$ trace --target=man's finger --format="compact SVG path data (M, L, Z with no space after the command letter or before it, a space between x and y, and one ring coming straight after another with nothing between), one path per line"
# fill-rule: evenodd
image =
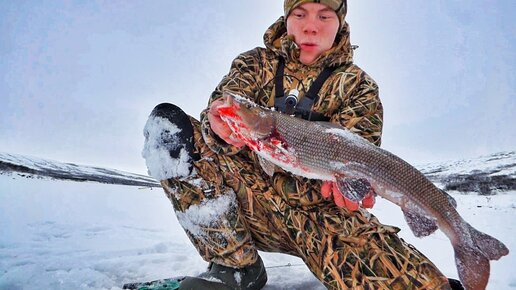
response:
M332 181L331 185L331 189L334 199L335 204L339 207L344 207L345 205L344 196L341 194L339 189L338 188L336 183Z
M366 195L366 196L362 201L362 203L363 207L368 208L373 208L373 207L375 203L375 196L373 191L372 191Z
M321 194L323 197L324 198L329 198L331 196L332 186L332 182L327 181L323 181L322 185L321 186Z
M351 200L344 197L343 197L345 204L346 208L351 211L357 211L359 208L359 203L357 202L351 201Z
M334 192L333 197L334 195L334 202L338 207L342 207L346 206L344 197L341 194L337 193Z

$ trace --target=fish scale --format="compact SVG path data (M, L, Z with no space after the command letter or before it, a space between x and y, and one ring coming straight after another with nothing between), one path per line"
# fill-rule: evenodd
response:
M363 138L336 124L317 122L310 122L261 107L241 97L226 94L226 104L218 108L221 118L239 138L261 158L294 174L308 178L324 180L339 183L347 178L365 178L371 185L377 194L401 207L410 229L419 237L429 235L439 227L449 238L454 249L457 268L461 281L467 290L485 289L489 279L490 260L497 260L509 253L507 247L496 239L475 229L464 220L456 210L450 196L438 188L413 166L391 153L373 145ZM356 196L345 196L352 200ZM347 191L341 190L345 195Z
M442 194L424 175L399 158L383 150L379 150L366 140L358 136L353 136L342 128L337 128L333 130L343 130L341 133L350 135L350 139L338 138L342 135L329 134L325 132L330 126L319 123L311 123L311 126L306 126L306 121L283 114L275 113L274 117L276 121L276 129L286 142L288 147L295 148L295 154L302 164L309 166L315 171L324 169L330 173L335 173L335 167L330 165L336 162L361 164L368 171L348 172L348 174L359 174L368 175L363 177L368 177L373 174L384 182L393 187L397 187L399 191L425 191L429 192L421 197L425 202L429 202L438 206L440 202L433 202ZM437 191L437 197L430 193ZM385 172L389 172L388 176Z

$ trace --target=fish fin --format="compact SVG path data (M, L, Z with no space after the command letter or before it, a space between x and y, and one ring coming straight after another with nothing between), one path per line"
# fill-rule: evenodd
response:
M430 235L438 229L438 226L435 220L427 217L422 214L417 213L413 211L402 209L405 219L409 227L416 237L424 237Z
M366 196L372 189L371 185L366 179L360 178L352 178L341 176L336 179L337 186L344 197L352 201L357 202L363 200Z
M465 289L485 289L489 280L490 270L490 264L488 259L481 254L478 253L478 250L469 246L462 245L454 246L455 258L459 277Z
M267 160L260 156L258 156L259 163L262 168L267 175L272 176L275 172L276 167L275 166L273 163Z
M441 189L440 190L447 198L450 204L455 208L457 208L457 203L455 199L449 194L445 191Z
M490 265L489 260L497 260L503 256L508 255L509 251L507 247L497 239L477 230L470 225L466 223L466 227L470 234L470 239L464 239L463 244L454 245L455 257L459 276L466 289L485 289L489 279L490 269Z
M477 230L468 224L472 238L473 242L484 256L490 260L497 260L504 256L508 254L509 252L508 248L501 242L495 238L487 234L481 232Z

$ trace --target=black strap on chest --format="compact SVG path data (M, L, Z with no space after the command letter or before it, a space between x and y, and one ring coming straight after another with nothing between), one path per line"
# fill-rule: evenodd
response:
M311 109L314 103L318 101L319 96L318 94L323 84L335 70L337 66L325 67L312 84L302 99L298 102L297 96L293 96L291 95L285 96L284 91L283 79L284 75L285 61L281 55L279 58L278 65L276 72L275 83L275 89L276 93L275 100L275 107L278 111L292 115L311 121L329 121L329 118L320 113L312 111Z

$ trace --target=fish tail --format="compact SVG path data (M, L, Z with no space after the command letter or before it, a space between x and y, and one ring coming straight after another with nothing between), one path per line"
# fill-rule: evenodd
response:
M491 236L481 232L472 227L469 224L471 236L473 241L476 246L485 257L490 260L498 260L503 256L508 255L509 251L507 247L501 242L497 239Z
M455 258L459 276L466 289L471 290L477 290L485 289L489 280L490 272L490 260L497 260L501 257L507 255L509 251L505 245L496 239L475 229L471 225L466 224L469 230L471 239L464 239L464 242L454 246Z
M473 247L463 246L454 247L455 253L455 258L459 277L465 289L470 290L484 290L486 287L489 279L490 271L490 265L489 260L483 255L477 252L479 251Z

